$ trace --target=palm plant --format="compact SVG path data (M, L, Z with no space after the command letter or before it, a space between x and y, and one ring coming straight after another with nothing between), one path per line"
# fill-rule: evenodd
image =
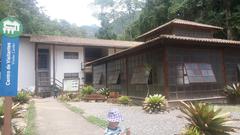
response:
M221 109L215 109L215 107L206 103L195 103L197 104L181 102L182 105L180 109L186 116L185 117L188 122L189 122L184 133L182 134L187 135L193 135L194 132L196 135L230 135L229 132L234 132L235 127L228 126L227 123L231 121L229 113L222 114L221 111Z
M163 96L160 94L154 94L153 96L151 95L145 98L145 100L143 104L143 108L146 112L150 112L149 113L162 111L166 109L166 101L165 96Z
M230 103L232 103L237 104L235 103L240 103L240 83L234 83L230 85L227 85L224 89L224 91L227 96Z

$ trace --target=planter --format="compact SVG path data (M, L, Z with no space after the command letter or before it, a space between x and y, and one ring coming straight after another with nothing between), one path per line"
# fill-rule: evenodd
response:
M109 97L110 98L118 98L120 96L119 92L110 92Z

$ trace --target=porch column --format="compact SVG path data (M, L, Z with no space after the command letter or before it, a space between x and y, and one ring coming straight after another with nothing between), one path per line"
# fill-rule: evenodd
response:
M53 45L53 83L54 87L56 82L55 81L56 76L55 73L56 69L55 71L55 45Z
M167 99L169 99L169 85L168 78L169 80L168 74L169 76L168 71L168 67L169 69L168 62L168 54L166 46L164 48L163 63L163 75L164 79L163 77L164 81L164 94Z

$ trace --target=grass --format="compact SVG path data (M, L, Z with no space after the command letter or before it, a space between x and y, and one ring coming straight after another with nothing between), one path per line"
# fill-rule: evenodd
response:
M35 135L36 133L36 127L35 123L36 115L36 111L34 101L31 101L29 105L28 110L26 114L27 127L26 127L24 131L24 135Z
M87 115L82 115L84 114L84 110L82 110L82 109L71 105L65 102L63 102L64 106L70 110L81 115L81 116L89 122L102 128L106 128L108 123L107 122L106 120L96 117L92 115L86 116Z
M102 128L106 128L108 123L106 122L108 121L99 118L91 115L92 116L87 116L85 119L91 123L96 125Z
M240 105L215 105L220 108L221 108L223 112L240 112Z

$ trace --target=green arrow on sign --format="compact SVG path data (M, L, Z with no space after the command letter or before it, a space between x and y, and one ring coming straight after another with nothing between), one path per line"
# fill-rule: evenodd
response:
M7 17L3 19L2 19L0 23L0 33L8 37L19 37L23 31L23 29L22 25L20 21L13 17Z

